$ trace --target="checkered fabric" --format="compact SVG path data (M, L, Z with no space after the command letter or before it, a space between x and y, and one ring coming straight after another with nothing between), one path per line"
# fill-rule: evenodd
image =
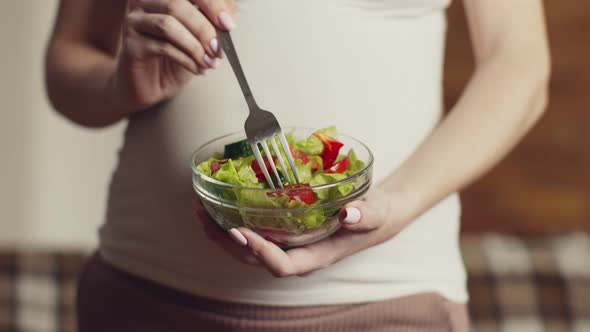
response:
M494 234L462 236L461 246L469 275L470 310L474 331L479 332L499 331L504 332L590 332L590 234L582 234L537 238L523 238ZM75 332L75 298L76 282L88 252L64 252L14 251L0 250L0 332Z
M80 252L53 252L2 250L0 254L0 332L75 332L75 296L77 280L87 254Z
M464 258L469 275L468 285L470 296L469 306L473 327L476 332L500 331L511 332L567 332L590 332L590 236L586 234L571 234L573 235L528 239L510 236L492 235L477 237L463 237L461 244Z

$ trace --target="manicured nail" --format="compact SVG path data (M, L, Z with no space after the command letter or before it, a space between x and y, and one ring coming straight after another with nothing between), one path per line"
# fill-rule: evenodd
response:
M242 246L246 246L248 244L247 240L241 232L235 228L233 228L229 230L229 234L236 242Z
M213 52L217 54L219 54L219 44L217 39L216 38L212 38L210 42L210 47Z
M230 31L236 28L236 24L232 17L226 12L221 12L218 17L220 22L224 29Z
M215 68L217 65L217 60L215 59L210 58L206 53L203 58L204 62L211 68Z
M355 224L359 222L361 217L360 209L349 207L345 210L346 215L342 221L347 224Z

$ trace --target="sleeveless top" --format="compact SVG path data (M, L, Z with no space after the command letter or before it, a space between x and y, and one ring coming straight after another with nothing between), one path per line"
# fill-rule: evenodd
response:
M196 295L226 301L284 306L353 303L382 300L423 292L437 292L456 302L467 301L465 273L458 243L460 208L458 195L454 193L438 203L391 240L363 251L305 277L276 278L260 267L246 265L235 260L207 238L191 207L192 192L190 158L193 151L205 142L226 133L242 130L248 110L229 63L223 59L218 68L192 80L173 100L130 117L109 191L106 219L99 233L101 254L112 265L170 287ZM238 26L232 34L243 67L259 106L275 113L282 125L319 128L335 125L340 131L356 137L369 146L374 154L374 184L378 184L412 153L440 121L442 113L442 72L447 0L237 0L238 9L234 17Z

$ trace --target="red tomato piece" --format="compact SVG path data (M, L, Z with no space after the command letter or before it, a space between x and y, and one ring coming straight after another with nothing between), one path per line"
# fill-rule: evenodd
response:
M346 157L325 171L325 173L343 173L348 170L350 166L349 157Z
M320 156L323 161L323 166L324 170L328 169L333 166L335 161L339 155L339 151L344 144L338 141L319 132L315 132L313 135L317 137L322 141L324 148Z
M252 170L254 171L259 181L265 181L266 179L262 170L262 169L257 161L258 160L254 160L251 165ZM271 174L272 174L272 168L267 158L263 157L267 171ZM273 156L272 158L276 165L277 156Z

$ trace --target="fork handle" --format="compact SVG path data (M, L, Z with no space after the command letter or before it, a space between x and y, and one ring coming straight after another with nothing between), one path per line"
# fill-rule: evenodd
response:
M217 37L219 41L221 46L225 53L241 88L243 94L249 107L250 113L258 109L258 107L255 101L248 83L240 63L239 59L229 32L220 30L217 30Z

